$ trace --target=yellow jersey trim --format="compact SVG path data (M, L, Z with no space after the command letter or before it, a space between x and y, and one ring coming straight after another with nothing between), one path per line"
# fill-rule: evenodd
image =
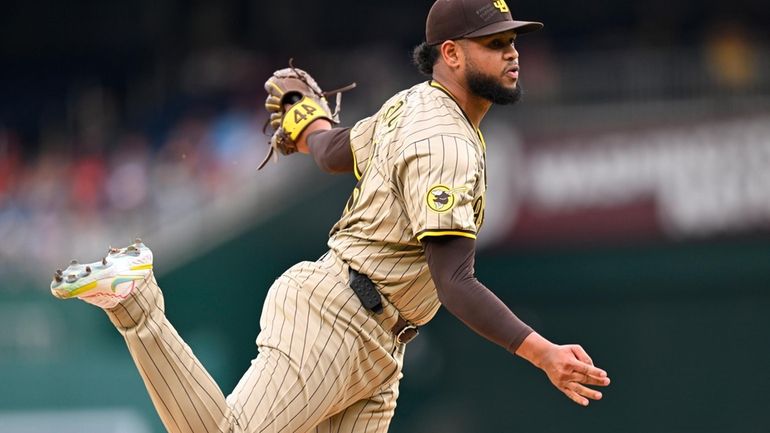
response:
M448 89L438 82L434 80L431 80L429 84L432 87L440 89L447 93L448 95L452 97L452 99L456 101L456 99Z
M348 140L350 141L350 146L353 159L353 171L354 175L356 178L356 180L360 180L362 176L358 169L357 164L356 154L353 148L353 145L352 140ZM352 128L351 131L352 133Z
M481 141L482 146L484 151L486 151L486 144L485 140L481 131L477 127L476 132L479 137Z
M458 231L425 231L417 236L417 240L421 240L425 237L429 236L433 237L446 236L460 236L473 239L476 239L477 237L475 234L466 232Z

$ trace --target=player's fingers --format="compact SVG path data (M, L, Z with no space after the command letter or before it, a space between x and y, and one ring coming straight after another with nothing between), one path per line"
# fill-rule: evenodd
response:
M270 94L282 95L286 92L271 78L266 81L264 87L266 91Z
M585 374L574 371L569 375L568 380L588 385L604 386L608 386L610 383L610 379L607 377L593 377Z
M579 345L571 345L570 347L574 355L581 361L590 365L594 365L591 358L583 348Z
M276 96L268 94L268 95L265 102L265 106L268 110L269 111L277 111L281 110L281 102L280 98L276 97Z
M584 386L577 382L569 382L566 386L566 388L579 395L583 397L588 398L594 400L600 400L602 397L602 393L596 390Z
M581 396L573 390L566 388L560 388L561 391L569 398L576 403L582 406L588 406L589 402L587 398Z
M282 115L283 114L279 112L275 112L271 114L269 122L270 126L275 130L279 128L281 125Z
M570 365L573 371L584 374L584 375L596 378L603 378L608 376L606 371L592 365L582 362L578 360L574 360Z

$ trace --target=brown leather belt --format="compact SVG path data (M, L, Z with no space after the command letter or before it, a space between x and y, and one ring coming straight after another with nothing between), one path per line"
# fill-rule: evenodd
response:
M397 342L401 344L406 344L419 335L419 330L417 326L411 324L406 320L399 314L398 320L391 330L395 337Z
M380 314L384 311L382 301L382 297L374 284L369 277L350 268L350 277L349 284L366 309L376 314ZM395 337L397 342L401 344L406 344L416 337L419 333L418 327L410 323L399 314L398 319L395 324L390 330Z

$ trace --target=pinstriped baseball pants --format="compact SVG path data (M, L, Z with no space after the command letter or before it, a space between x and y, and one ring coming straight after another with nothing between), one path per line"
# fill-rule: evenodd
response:
M259 353L233 391L227 398L165 317L163 297L152 273L127 300L108 312L109 318L123 335L160 418L169 432L224 432L238 433L255 432L379 433L386 432L395 409L404 351L389 331L397 319L397 312L389 304L382 315L374 315L365 310L348 284L348 267L330 252L315 262L302 262L287 270L270 288L262 312L257 342Z

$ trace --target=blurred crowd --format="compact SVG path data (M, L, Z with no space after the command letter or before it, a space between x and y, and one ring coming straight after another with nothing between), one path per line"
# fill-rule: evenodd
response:
M108 242L111 227L138 227L149 230L199 210L214 198L227 194L256 174L256 167L268 148L261 129L264 116L252 106L231 105L219 112L188 112L171 121L162 133L155 137L145 132L109 127L109 98L102 88L84 93L84 122L89 125L76 134L60 131L41 135L38 152L25 151L25 144L19 134L8 128L0 128L0 263L9 267L27 260L49 262L57 252L49 246L65 244L83 237L93 237L95 242Z
M270 71L284 66L290 52L327 87L358 81L359 89L346 96L345 120L352 121L371 111L395 91L420 79L411 64L404 40L414 45L421 37L421 25L395 20L412 31L382 35L358 20L349 24L370 31L348 48L349 39L334 37L351 29L306 30L318 33L320 39L309 42L295 34L270 48L271 28L249 25L264 21L259 3L237 2L198 6L182 14L172 5L160 6L145 0L142 8L127 8L116 4L94 11L96 17L66 39L28 34L17 21L0 18L21 36L2 53L9 64L0 70L0 214L0 273L28 259L50 261L51 246L88 235L104 243L110 227L161 227L248 182L265 153L267 137L261 131L264 120L262 83ZM724 97L770 98L770 63L764 39L751 26L734 21L716 27L693 40L671 33L675 29L693 30L671 21L667 39L615 38L623 31L604 25L600 41L596 29L565 37L577 24L562 16L566 11L545 5L546 32L520 42L529 111L543 116L521 123L521 128L555 129L554 107L590 103L712 98L716 105L726 105ZM629 15L628 9L613 11L593 2L596 21ZM48 44L39 62L29 62L25 42ZM409 3L397 10L421 22L426 5ZM629 25L629 34L657 34L643 25ZM123 28L118 17L130 13L138 27ZM538 19L537 5L528 5L523 15ZM614 109L596 116L596 127L601 127ZM105 37L77 48L90 38L91 29ZM39 19L38 10L19 10ZM367 8L376 6L357 3L355 7ZM339 6L341 13L356 11Z

